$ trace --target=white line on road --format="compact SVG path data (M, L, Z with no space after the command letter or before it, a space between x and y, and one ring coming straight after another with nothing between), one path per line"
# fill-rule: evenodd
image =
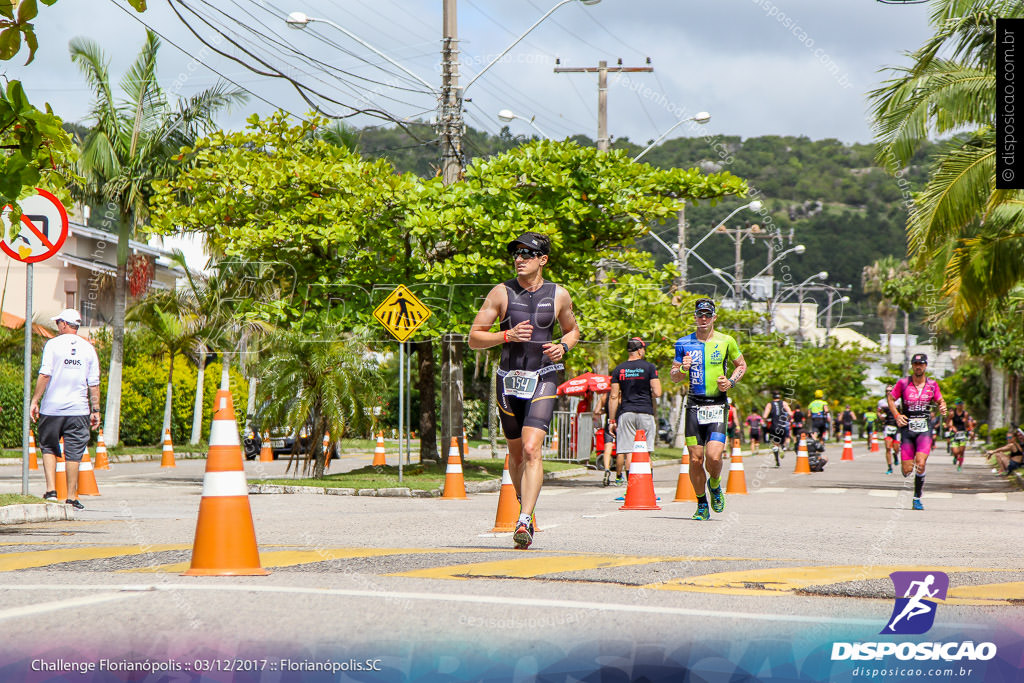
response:
M133 597L137 597L144 594L133 592L107 592L96 595L49 602L7 609L0 611L0 621L61 610L66 610L74 608ZM93 589L100 588L109 588L105 586L94 586ZM50 586L51 589L64 587L58 586ZM124 591L120 586L117 590Z
M896 490L869 490L867 495L878 497L897 498L900 492Z
M988 493L980 493L976 494L978 499L980 500L999 501L1004 502L1008 499L1005 493L995 492L990 492Z
M763 487L754 490L754 493L783 493L788 490L785 488L781 488Z
M499 605L506 608L525 607L569 609L615 613L647 614L758 621L853 625L877 627L878 619L837 618L813 615L807 616L788 614L755 613L614 603L476 595L316 588L281 586L208 585L188 583L165 583L155 585L147 584L109 585L59 585L62 589L80 591L103 589L108 591L112 589L127 592L118 594L104 593L93 598L94 602L135 595L144 595L148 592L209 591L319 595L394 601L400 600L450 602L491 605ZM55 585L31 584L32 585L0 586L0 590L53 590ZM87 599L80 598L55 604L54 609Z
M839 494L844 493L849 489L843 488L816 488L811 491L817 493L834 494Z

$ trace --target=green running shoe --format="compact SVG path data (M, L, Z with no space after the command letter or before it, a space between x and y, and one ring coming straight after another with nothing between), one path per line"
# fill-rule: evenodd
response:
M716 488L709 488L710 502L711 509L716 513L720 513L724 511L725 506L724 497L721 487L720 486Z
M710 519L710 514L709 507L707 503L699 503L696 510L693 515L691 519L696 520L701 520L706 521Z

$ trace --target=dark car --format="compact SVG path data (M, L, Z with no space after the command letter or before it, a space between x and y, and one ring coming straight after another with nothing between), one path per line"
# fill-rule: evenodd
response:
M658 418L658 438L665 443L671 445L674 439L674 431L669 420L665 418Z
M284 457L291 457L295 443L295 433L284 434L280 432L271 431L270 440L271 452L275 460ZM258 434L253 434L243 440L244 455L249 461L258 459L263 443L262 437ZM310 446L310 438L301 434L296 455L302 456L309 452ZM331 451L331 459L338 456L336 445L332 444Z

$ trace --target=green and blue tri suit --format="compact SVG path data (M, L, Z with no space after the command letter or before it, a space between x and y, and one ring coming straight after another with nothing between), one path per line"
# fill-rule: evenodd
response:
M695 333L678 339L675 344L675 362L682 363L684 356L689 355L692 361L689 371L689 387L687 395L685 429L687 446L703 446L709 442L716 441L724 444L726 440L726 393L718 389L717 378L722 375L728 376L732 363L742 355L734 337L715 331L706 342L698 340Z

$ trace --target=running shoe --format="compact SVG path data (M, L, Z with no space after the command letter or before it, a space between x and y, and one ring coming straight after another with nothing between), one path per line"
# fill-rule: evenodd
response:
M618 476L615 481L615 485L618 486L622 486L626 484L626 480L625 477L619 476Z
M707 503L698 503L698 506L691 519L695 520L699 520L706 521L710 519L710 514L709 507Z
M48 491L44 493L43 498L44 501L50 501L57 502L58 498L55 490L53 491Z
M957 471L960 472L962 471L962 465L958 464L957 467Z
M528 549L532 543L534 531L531 517L531 523L528 525L521 523L518 524L513 535L516 549Z
M70 505L77 510L83 510L85 509L84 505L79 502L79 500L66 499L64 504Z
M912 509L917 510L924 510L921 500L918 498L914 498L912 504Z
M605 469L603 479L603 486L606 487L610 485L611 471Z
M893 471L892 467L889 467L886 472L886 474L892 474L893 472Z
M709 488L710 500L710 505L712 510L717 513L723 512L725 507L724 496L720 486L715 488Z

